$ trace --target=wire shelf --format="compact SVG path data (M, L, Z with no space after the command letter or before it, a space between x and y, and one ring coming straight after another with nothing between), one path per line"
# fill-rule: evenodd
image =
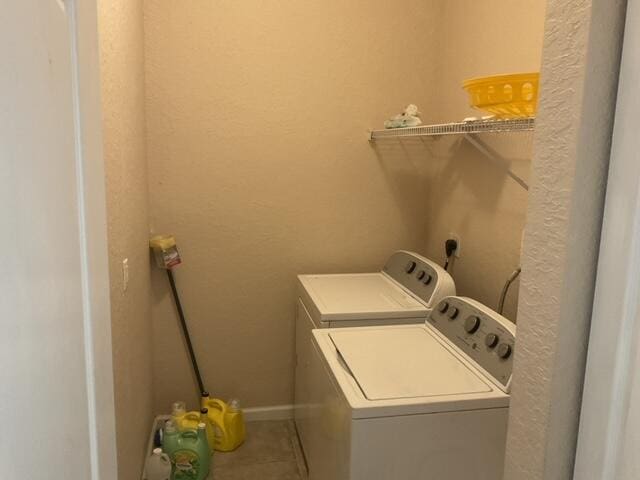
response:
M393 129L371 130L370 135L370 141L393 138L406 137L415 137L468 134L529 131L534 129L535 117L529 117L500 120L476 120L463 122L402 128Z

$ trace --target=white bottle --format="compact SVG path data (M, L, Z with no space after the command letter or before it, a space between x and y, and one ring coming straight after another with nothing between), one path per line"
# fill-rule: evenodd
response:
M172 469L171 461L168 455L162 452L162 448L157 448L153 450L153 454L147 458L145 470L146 472L146 480L170 480Z

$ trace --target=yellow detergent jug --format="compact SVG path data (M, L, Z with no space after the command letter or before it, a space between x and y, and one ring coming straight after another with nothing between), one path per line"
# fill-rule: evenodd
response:
M182 432L188 430L197 431L199 423L204 423L208 444L212 454L214 450L215 438L215 428L208 416L208 410L205 408L201 409L200 412L194 411L186 412L186 404L180 401L173 404L171 419L181 433Z
M186 402L178 401L173 404L172 409L171 419L179 431L192 430L197 430L200 416L199 412L194 411L190 412L186 412Z
M244 442L245 436L245 427L243 414L236 399L232 400L228 404L222 400L210 397L208 393L203 393L201 404L202 407L208 409L208 418L215 428L214 449L220 451L226 452L234 450Z

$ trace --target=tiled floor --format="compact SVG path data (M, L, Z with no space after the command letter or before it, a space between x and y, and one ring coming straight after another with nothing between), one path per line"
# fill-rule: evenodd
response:
M247 435L245 443L235 451L227 453L215 452L213 458L212 480L306 480L306 474L303 460L294 426L292 421L262 421L247 423Z

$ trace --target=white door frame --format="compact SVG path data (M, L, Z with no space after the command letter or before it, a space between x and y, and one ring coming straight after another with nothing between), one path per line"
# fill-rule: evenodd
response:
M638 356L640 343L640 142L638 114L640 110L640 96L637 91L640 80L640 1L629 0L608 182L587 364L574 476L575 480L629 480L637 478L640 473L640 462L637 451L640 446L638 434L640 409L638 399L640 360Z
M5 4L0 29L3 71L0 75L0 177L2 181L0 240L4 257L0 298L1 352L2 358L0 416L5 432L0 437L0 477L35 479L113 480L118 478L115 430L105 186L103 153L97 11L96 0L21 0Z
M93 0L68 0L66 5L73 44L72 60L75 70L74 94L76 103L76 145L78 173L79 220L82 238L85 344L90 423L92 475L92 480L109 480L117 478L117 463L112 355L106 207L106 193L103 149L97 2Z

